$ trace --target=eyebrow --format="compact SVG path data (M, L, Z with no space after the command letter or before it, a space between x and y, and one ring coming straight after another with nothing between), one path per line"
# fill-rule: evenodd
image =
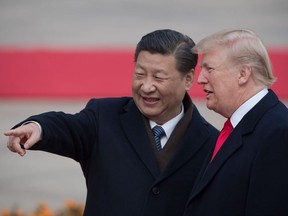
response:
M153 69L153 73L165 73L165 74L168 72L164 69L163 69L159 68L161 69L155 68L157 69ZM136 64L136 68L139 68L145 71L146 71L146 68L140 64Z
M200 67L204 67L205 65L205 67L209 66L209 64L205 62L204 63L200 63L199 65Z

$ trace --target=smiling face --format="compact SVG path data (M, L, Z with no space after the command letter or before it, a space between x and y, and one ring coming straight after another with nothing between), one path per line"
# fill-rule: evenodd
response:
M201 65L200 63L201 69L198 79L198 84L203 84L203 89L206 93L207 104L206 104L209 109L213 110L218 113L225 117L230 117L237 108L241 105L242 101L241 94L242 96L241 90L239 84L239 69L228 62L225 52L225 49L215 49L202 54Z
M134 100L141 113L149 119L161 125L168 121L180 113L182 101L186 91L191 88L193 81L193 75L192 71L185 75L179 72L176 68L176 61L173 55L152 54L146 51L141 51L138 56L135 66L134 76L132 83L132 92Z

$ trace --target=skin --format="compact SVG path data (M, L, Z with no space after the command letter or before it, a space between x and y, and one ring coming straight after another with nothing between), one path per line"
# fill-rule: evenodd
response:
M246 101L258 92L262 90L265 87L256 83L253 78L252 73L252 68L244 65L233 65L229 60L226 55L227 51L224 47L220 48L215 49L212 49L202 54L201 64L200 62L201 70L198 79L198 84L201 84L206 95L206 102L207 108L213 110L223 116L228 118Z
M3 134L9 137L7 144L7 146L10 151L18 153L20 156L24 156L26 153L26 149L28 149L31 147L40 140L41 136L41 131L38 125L34 123L28 123L30 124L23 125L15 129L9 130ZM21 148L20 143L24 145L24 148Z
M181 112L181 105L186 91L187 91L192 87L193 79L193 70L184 75L176 69L176 61L173 55L152 54L146 51L140 51L135 67L134 75L132 83L132 92L135 103L143 115L160 125L161 125L173 118Z

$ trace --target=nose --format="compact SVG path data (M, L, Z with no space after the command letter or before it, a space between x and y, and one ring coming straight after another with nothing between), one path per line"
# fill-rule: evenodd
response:
M197 82L199 84L203 84L207 83L207 79L204 75L204 71L202 68L201 70L198 77Z
M156 88L154 83L153 80L152 80L148 78L148 79L143 80L141 87L142 91L146 93L152 92L155 91Z

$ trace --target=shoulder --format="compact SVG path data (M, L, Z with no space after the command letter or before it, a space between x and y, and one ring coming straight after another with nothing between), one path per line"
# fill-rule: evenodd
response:
M215 127L203 117L195 105L194 104L193 109L192 122L193 122L198 126L196 127L201 127L206 128L207 131L214 136L218 136L219 132L219 130Z
M86 106L86 108L93 107L104 107L109 108L122 107L129 103L129 102L133 101L132 97L121 97L115 98L111 97L109 98L94 98L89 100Z
M95 117L101 119L105 119L105 121L108 121L108 119L114 119L121 114L125 112L126 107L130 104L135 104L132 98L133 97L119 97L111 98L94 98L89 100L85 107L85 108L80 111L80 114L87 116L89 116L94 119Z
M279 100L276 103L268 109L266 111L263 115L263 116L260 122L266 122L269 126L271 129L272 125L273 125L277 127L288 127L288 108L285 106L286 105Z

